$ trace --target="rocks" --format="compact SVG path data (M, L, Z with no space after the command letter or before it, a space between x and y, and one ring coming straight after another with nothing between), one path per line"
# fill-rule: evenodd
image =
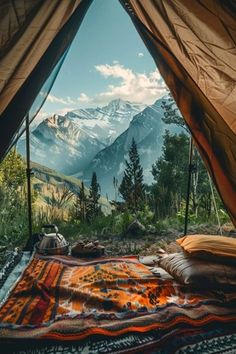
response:
M146 229L144 225L142 224L136 219L131 223L128 226L123 236L126 237L135 237L140 236L146 233Z

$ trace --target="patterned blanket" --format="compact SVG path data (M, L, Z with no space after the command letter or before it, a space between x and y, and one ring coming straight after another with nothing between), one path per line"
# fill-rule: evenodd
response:
M94 345L106 341L111 343L104 352L111 353L122 352L122 343L129 344L133 352L140 352L171 353L170 346L170 337L172 341L171 346L172 350L195 343L226 338L231 349L235 343L236 323L236 292L194 292L174 281L171 277L154 275L149 268L140 263L136 257L106 258L88 262L65 256L44 257L35 255L30 262L5 301L0 308L0 340L5 342L26 339L31 343L41 339L47 339L47 344L51 341L63 341L63 346L66 342L72 345L88 345L89 341ZM119 337L118 349L111 349L117 342ZM136 338L130 341L126 338Z

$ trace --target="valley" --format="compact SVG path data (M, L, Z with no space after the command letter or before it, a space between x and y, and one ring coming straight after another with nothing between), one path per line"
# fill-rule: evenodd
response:
M161 156L164 130L168 129L172 132L179 132L179 128L171 124L167 126L162 120L163 114L163 101L167 99L165 95L149 106L130 102L119 99L111 101L107 106L94 108L79 109L67 112L64 116L54 114L43 121L32 131L30 144L31 148L31 161L54 170L65 175L74 177L84 181L88 188L92 173L96 172L103 196L107 196L111 200L117 198L113 183L114 176L120 184L125 166L125 162L132 139L135 139L143 168L144 182L150 185L153 181L151 171L152 164ZM17 148L21 155L25 157L25 140L23 136L18 143Z

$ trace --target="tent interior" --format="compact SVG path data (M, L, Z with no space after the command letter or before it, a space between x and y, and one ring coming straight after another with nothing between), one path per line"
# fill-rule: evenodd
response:
M178 252L169 254L162 250L152 257L99 257L95 259L87 259L58 254L54 255L16 250L0 272L0 340L5 352L14 353L71 353L75 352L100 353L190 353L197 350L202 353L223 353L236 351L236 240L232 237L204 235L185 236L177 240ZM120 0L154 60L179 109L183 116L197 148L233 222L236 227L236 99L236 1L208 0ZM23 124L26 118L31 123L48 95L69 49L71 43L80 26L93 0L19 0L12 2L1 0L0 8L0 159L4 158L24 129Z

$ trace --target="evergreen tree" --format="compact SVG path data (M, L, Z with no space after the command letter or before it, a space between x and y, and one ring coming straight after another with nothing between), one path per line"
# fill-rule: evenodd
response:
M70 213L71 221L73 222L77 222L81 220L81 205L79 197L79 195L76 195L76 197L73 203L73 207L70 209Z
M99 193L101 189L99 184L97 181L97 176L95 172L93 172L91 182L89 193L89 217L91 218L95 216L98 216L101 210L101 208L98 202L101 195Z
M203 204L207 205L206 210L208 215L212 214L211 213L212 201L212 197L208 178L206 169L198 152L196 148L193 146L192 170L191 177L191 185L190 196L192 211L195 216L198 216L199 207ZM178 109L174 100L170 93L169 94L168 99L163 102L162 107L164 111L164 117L161 119L167 124L174 124L184 129L189 135L189 130L184 121L183 117ZM186 174L186 182L187 180L187 172ZM187 154L186 157L187 160Z
M159 218L176 214L180 209L182 200L186 195L186 185L188 169L188 138L185 133L177 134L171 134L166 130L164 137L162 156L158 160L152 167L153 178L157 183L154 185L153 192L158 200L157 204L159 204L158 213Z
M129 150L129 161L125 160L126 167L124 173L123 179L119 188L119 191L126 203L128 207L136 212L138 209L142 208L145 196L145 187L143 181L143 169L142 169L136 143L133 137L131 146Z
M162 102L162 108L164 112L164 117L162 117L163 122L166 124L174 124L182 128L186 131L189 132L189 131L181 114L171 94L169 92L168 98Z
M88 197L85 192L85 187L83 182L82 180L78 196L76 203L77 208L79 208L79 210L77 210L77 214L79 217L83 222L87 221L87 217L89 200Z
M152 171L153 177L156 182L152 187L152 192L154 200L150 200L150 205L152 205L155 215L159 218L176 215L185 204L188 174L188 169L189 139L187 135L183 133L179 134L171 134L166 130L164 137L162 152L161 156L152 167ZM197 151L195 150L193 158L193 164L194 168L192 173L192 177L190 195L190 213L196 217L200 216L204 218L208 218L211 216L212 206L212 197L207 172L203 163ZM222 209L222 205L218 196L217 203Z

